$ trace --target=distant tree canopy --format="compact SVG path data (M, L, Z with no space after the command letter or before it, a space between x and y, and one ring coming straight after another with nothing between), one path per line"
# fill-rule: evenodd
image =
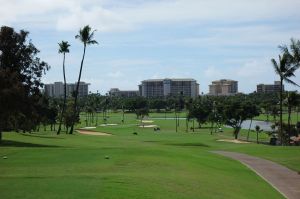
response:
M41 77L49 68L48 64L40 60L37 56L39 51L28 39L29 32L22 30L19 32L15 32L13 28L5 26L0 28L0 109L1 107L0 116L0 141L1 139L1 131L20 130L29 131L35 128L41 118L38 113L42 108L41 102L44 100L40 100L41 96L40 89L42 88Z

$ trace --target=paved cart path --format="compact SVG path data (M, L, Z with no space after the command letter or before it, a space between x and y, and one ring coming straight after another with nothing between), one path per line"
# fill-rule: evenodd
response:
M255 172L264 179L288 199L300 199L300 175L295 171L289 169L283 166L268 160L244 154L234 152L220 151L212 151L215 153L232 158L241 162Z

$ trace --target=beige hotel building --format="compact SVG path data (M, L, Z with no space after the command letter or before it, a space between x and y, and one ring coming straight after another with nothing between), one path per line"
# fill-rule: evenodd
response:
M211 85L209 85L209 95L220 96L218 95L226 96L230 95L234 95L238 93L238 81L227 79L220 79L222 80L213 81Z

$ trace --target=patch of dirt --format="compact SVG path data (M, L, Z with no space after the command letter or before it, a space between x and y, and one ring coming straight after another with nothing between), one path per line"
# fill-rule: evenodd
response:
M159 126L156 125L141 125L138 127L145 128L154 128Z
M81 134L91 135L100 136L111 136L112 134L100 132L86 130L82 129L78 129L77 131Z
M102 125L98 125L103 127L106 126L115 126L119 124L100 124Z
M81 129L95 129L97 127L84 127Z
M153 123L155 121L149 120L142 120L142 123Z
M216 141L227 142L239 144L248 144L251 142L242 141L234 139L220 139Z

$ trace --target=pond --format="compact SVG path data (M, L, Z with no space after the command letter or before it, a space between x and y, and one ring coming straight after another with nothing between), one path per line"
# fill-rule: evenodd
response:
M252 121L251 130L255 130L256 125L260 126L260 130L261 129L265 131L271 132L272 130L271 125L273 125L273 123L271 122L262 121L256 120L254 120ZM165 117L167 118L161 117L151 117L148 119L165 120L175 120L175 118L173 117ZM251 121L252 120L245 120L242 124L242 129L249 129L249 128ZM183 117L181 117L177 119L181 120L185 120L187 118Z
M272 131L271 125L275 124L271 122L262 121L254 120L252 122L251 129L254 130L255 130L256 125L260 126L260 130L261 129L265 131L270 131L268 132ZM251 121L252 120L245 120L242 124L242 129L248 129L250 125Z

